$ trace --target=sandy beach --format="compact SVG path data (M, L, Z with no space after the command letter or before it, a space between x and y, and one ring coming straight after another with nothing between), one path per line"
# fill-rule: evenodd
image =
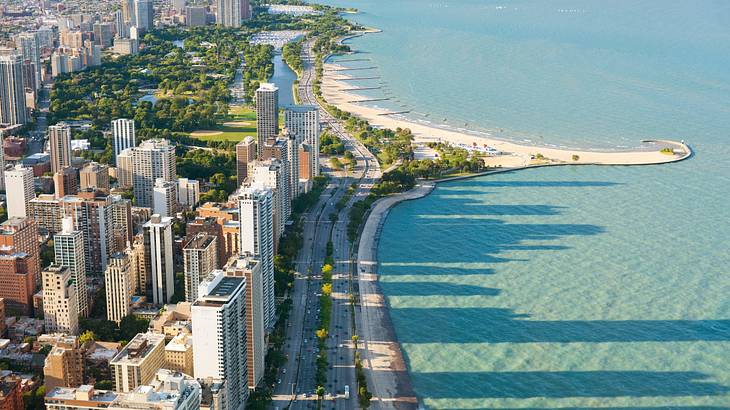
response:
M487 158L487 165L509 167L517 167L531 165L541 160L534 158L540 154L548 162L579 164L618 165L642 165L667 163L681 160L691 156L691 149L683 143L672 141L654 141L647 144L647 148L640 151L590 151L559 149L548 147L522 145L493 138L473 135L412 122L389 115L384 110L368 107L353 102L366 98L342 90L353 89L352 85L342 81L352 77L345 71L341 71L344 67L328 62L324 67L322 86L323 97L328 103L366 120L373 126L394 129L401 127L411 129L417 143L423 143L440 141L456 145L461 144L480 147L485 145L496 149L504 154ZM660 152L662 148L670 148L674 150L674 155Z

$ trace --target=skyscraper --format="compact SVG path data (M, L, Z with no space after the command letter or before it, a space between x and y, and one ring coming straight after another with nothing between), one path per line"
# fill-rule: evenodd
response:
M216 23L226 27L241 27L241 0L216 0L217 9L216 16Z
M117 183L120 188L124 189L131 188L133 184L133 149L125 149L116 156L116 161Z
M135 25L140 32L148 31L154 29L154 2L151 0L134 0L135 20Z
M121 118L112 121L113 143L113 154L115 159L124 150L130 148L134 148L136 144L135 125L134 120Z
M284 128L282 131L280 138L286 142L287 146L287 152L289 187L290 200L294 200L299 194L299 171L300 167L299 152L299 142L295 135Z
M279 160L255 161L249 165L249 179L251 184L263 186L273 191L274 237L274 252L276 252L278 245L278 240L283 234L286 222L290 216L291 206L288 189L288 179L285 172L285 167Z
M5 160L4 155L5 157L4 149L0 149L0 191L4 191L5 189ZM4 146L4 133L1 129L0 132L0 146Z
M276 138L278 134L278 87L271 83L261 83L255 93L257 130L257 150L258 156L260 159L265 142L270 138Z
M245 181L247 174L248 164L254 161L257 157L257 152L256 143L253 137L248 136L236 145L236 155L237 177L238 188Z
M203 279L218 266L218 246L216 237L205 233L199 233L191 240L186 244L183 250L184 260L185 290L185 300L191 303L196 301L198 297L198 287Z
M83 232L86 267L87 274L102 274L106 268L108 256L116 251L114 248L113 205L114 200L120 197L100 195L94 192L83 191L76 196L67 196L60 198L60 202L64 216L73 218L74 229Z
M60 198L67 195L73 195L77 194L79 190L77 177L76 173L76 169L70 166L64 166L54 173L53 178L56 197Z
M32 168L27 168L17 164L14 168L5 172L6 197L8 218L18 217L23 218L31 216L30 201L35 197L35 193L33 179L33 172Z
M267 329L273 327L275 314L274 283L274 270L273 261L274 257L273 194L271 190L261 185L245 186L241 189L239 198L240 254L249 254L258 260L261 265L261 273L263 280L264 325Z
M250 0L240 0L241 10L241 19L244 20L249 20L251 17L251 11Z
M21 124L25 124L28 120L28 115L26 107L23 73L23 57L16 54L10 54L6 55L0 55L0 123L12 125Z
M153 188L157 179L161 178L165 181L174 181L176 176L176 165L175 148L167 140L157 139L152 139L143 142L137 147L132 150L133 170L133 193L139 207L153 207Z
M185 178L178 178L177 197L177 202L179 206L190 208L194 208L198 204L200 195L200 182L196 180Z
M110 187L109 180L108 166L106 165L95 162L91 162L79 171L80 183L80 187L82 190L91 189L105 192L109 192Z
M248 384L251 389L255 389L263 377L265 366L266 345L265 340L263 293L263 280L260 263L247 255L243 255L237 259L226 269L226 275L234 277L244 277L246 281L246 320L248 368Z
M34 84L36 90L40 89L42 85L41 80L41 52L40 35L36 32L25 32L19 34L16 38L16 45L23 55L23 59L31 62L33 67Z
M228 387L228 408L233 409L243 408L248 397L248 376L246 318L246 280L242 277L227 277L223 271L218 270L211 273L207 279L200 285L200 294L198 300L192 305L191 310L194 344L194 375L196 379L214 378L226 380Z
M70 126L64 123L60 123L48 127L51 162L51 169L53 173L58 172L64 167L71 166L72 155L71 150L71 130Z
M157 305L161 305L170 302L175 291L174 286L173 246L172 225L172 218L164 217L156 214L143 226L145 257L145 271L151 276L151 282L147 290L148 300Z
M133 293L130 259L128 254L123 252L119 252L112 255L109 260L104 276L105 280L107 315L107 319L115 322L119 324L123 318L130 313L131 297Z
M43 283L43 308L46 332L51 333L65 333L71 335L77 335L79 330L78 325L78 301L72 271L67 267L53 264L42 271Z
M177 183L173 181L166 181L161 178L157 178L153 190L153 213L157 214L163 217L173 217L177 211Z
M310 175L314 177L319 175L319 138L320 134L319 115L317 107L309 105L293 105L285 107L284 114L284 125L290 133L294 134L297 139L297 145L304 143L309 145L311 149L310 162Z
M82 317L88 317L89 312L86 283L86 269L84 245L82 232L74 229L72 218L64 218L62 222L62 232L53 236L54 242L55 264L67 267L70 269L77 297L77 314Z

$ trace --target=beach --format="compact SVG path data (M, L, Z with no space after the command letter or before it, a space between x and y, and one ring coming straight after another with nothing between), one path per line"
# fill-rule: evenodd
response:
M409 121L384 110L370 107L354 102L367 99L343 90L352 89L352 85L342 81L352 77L346 74L347 70L343 67L333 63L327 63L324 67L322 82L322 95L328 103L367 121L373 126L393 129L400 128L410 128L417 144L425 144L431 142L440 142L471 147L488 147L498 150L501 154L488 156L485 163L489 166L516 167L531 165L537 162L567 163L579 165L648 165L675 162L691 156L691 149L682 142L659 140L646 141L640 150L593 151L577 149L566 149L535 145L523 145L487 136L478 136L467 133ZM659 152L665 148L672 149L673 153Z

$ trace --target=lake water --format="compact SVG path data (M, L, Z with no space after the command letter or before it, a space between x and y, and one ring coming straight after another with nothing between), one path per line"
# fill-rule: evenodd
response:
M375 68L359 71L379 78L352 82L383 87L362 94L392 98L378 105L407 109L412 119L439 123L544 143L577 147L625 148L635 146L644 138L686 139L697 154L690 160L661 167L567 167L536 169L440 185L428 198L399 205L389 215L380 241L381 281L419 398L430 408L551 409L730 409L730 166L730 2L705 0L645 1L476 0L444 1L328 0L330 4L360 8L354 20L385 31L350 41L360 54L338 58L343 65Z

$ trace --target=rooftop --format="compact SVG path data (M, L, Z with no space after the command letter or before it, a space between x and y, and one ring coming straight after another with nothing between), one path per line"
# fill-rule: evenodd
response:
M165 342L165 336L160 334L146 333L138 333L111 361L112 364L131 364L136 365L143 361L155 347Z

